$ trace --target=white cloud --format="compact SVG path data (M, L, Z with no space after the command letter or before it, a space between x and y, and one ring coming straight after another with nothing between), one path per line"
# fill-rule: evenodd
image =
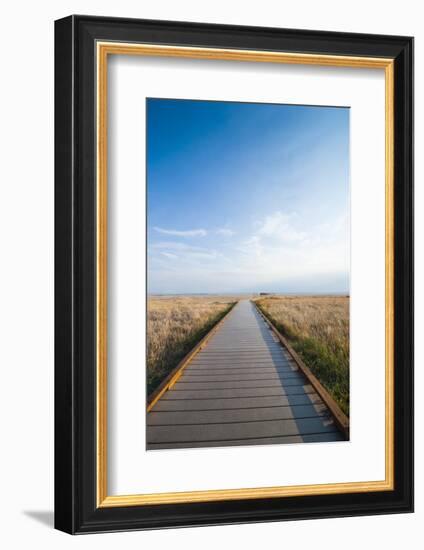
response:
M261 236L274 238L284 242L296 242L298 243L306 239L307 235L306 233L295 228L294 223L296 216L294 213L287 214L277 211L267 216L259 226L258 233Z
M215 250L204 247L193 246L186 243L163 241L149 245L149 252L152 258L161 258L161 262L165 258L172 260L178 259L182 268L186 265L196 265L201 266L202 262L208 262L217 258L221 255Z
M257 235L253 235L242 242L236 249L247 257L259 259L262 256L263 248L261 241L261 238Z
M216 234L224 236L232 237L235 233L230 229L224 228L220 228L216 230Z
M181 237L197 237L195 236L203 237L207 235L207 231L204 229L181 230L165 229L158 227L154 227L154 230L161 234L174 236Z
M178 256L172 253L166 252L161 252L162 255L169 259L177 259L178 257Z
M160 249L158 250L186 251L198 251L200 252L209 250L207 248L191 245L184 242L166 241L163 241L149 244L149 249L152 250Z
M218 257L218 253L214 250L207 252L190 252L186 257L187 259L198 260L214 260Z

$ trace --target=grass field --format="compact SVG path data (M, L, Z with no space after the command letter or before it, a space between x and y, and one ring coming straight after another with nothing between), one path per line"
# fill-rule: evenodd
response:
M150 394L175 367L179 362L198 342L227 312L233 305L236 300L230 297L210 296L199 297L183 296L168 297L158 296L151 296L148 300L147 325L147 393Z
M271 296L256 300L257 304L287 339L306 364L335 399L345 413L349 415L349 297L343 296Z

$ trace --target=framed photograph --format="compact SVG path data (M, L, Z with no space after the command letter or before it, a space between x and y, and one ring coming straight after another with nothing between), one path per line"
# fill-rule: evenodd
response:
M111 531L406 512L413 508L413 38L403 37L79 16L70 16L55 23L55 526L71 534Z

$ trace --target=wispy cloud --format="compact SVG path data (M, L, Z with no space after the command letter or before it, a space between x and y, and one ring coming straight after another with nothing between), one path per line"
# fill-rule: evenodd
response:
M236 246L233 257L238 270L238 278L250 280L254 276L255 284L270 285L279 285L290 284L294 281L309 281L310 286L317 280L328 277L329 281L340 276L341 281L346 279L349 267L349 246L348 242L349 228L348 219L344 216L334 222L327 227L311 225L303 218L298 217L294 212L288 213L276 211L255 222L252 233Z
M185 242L165 241L162 241L150 244L149 245L149 250L165 250L169 251L170 250L174 252L197 251L201 252L203 251L207 251L207 248L191 245Z
M216 260L220 255L216 250L204 247L193 246L184 242L162 241L163 242L154 243L149 246L150 254L152 258L160 259L161 263L165 258L172 261L178 259L179 263L182 268L186 265L194 266L195 265L200 266L211 261Z
M179 230L171 229L166 229L159 227L152 228L157 232L161 234L179 237L203 237L207 235L207 231L204 229Z
M235 232L230 229L226 228L220 228L216 230L216 234L224 236L232 237L235 233Z
M171 259L173 260L178 258L179 257L175 254L167 252L161 252L162 255L169 259Z
M303 231L296 228L295 224L296 214L294 213L282 213L280 210L265 217L263 221L259 222L258 235L263 237L277 239L281 242L291 242L299 243L307 238L307 234Z

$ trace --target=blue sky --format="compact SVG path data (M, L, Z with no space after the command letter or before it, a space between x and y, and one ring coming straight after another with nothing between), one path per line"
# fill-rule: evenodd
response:
M349 292L349 108L340 108L183 100L147 99L147 172L148 290L152 293L253 292Z

